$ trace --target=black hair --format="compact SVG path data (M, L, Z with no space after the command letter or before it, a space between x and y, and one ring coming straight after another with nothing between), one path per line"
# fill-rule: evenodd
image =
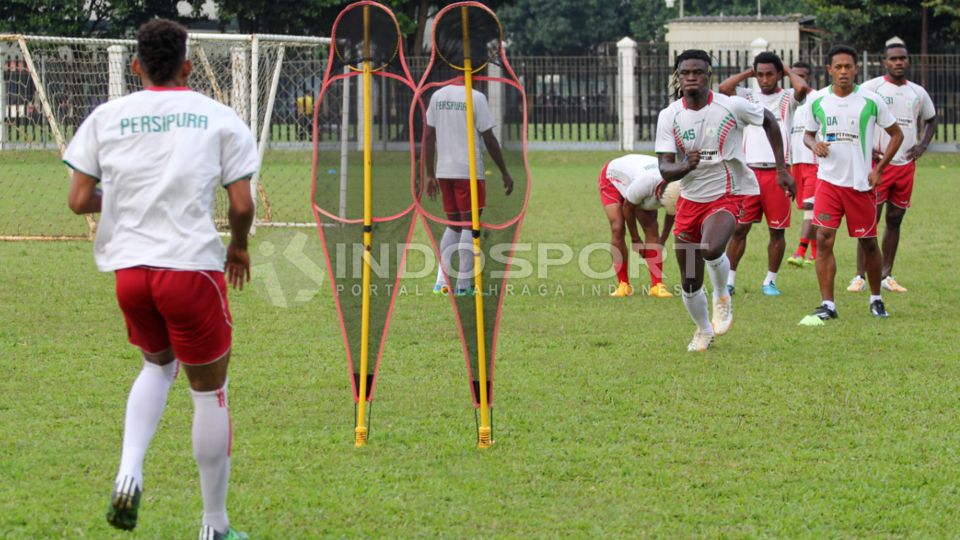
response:
M156 18L142 25L137 32L137 53L144 71L152 83L159 85L164 84L174 79L186 58L187 32L185 27L171 20L160 18Z
M812 72L812 65L807 62L803 61L795 61L792 66L793 68L797 68L806 69Z
M758 64L773 64L777 72L782 73L784 69L783 63L779 56L773 52L765 51L757 55L754 60L753 65L754 71L756 71Z
M904 43L900 42L893 42L885 46L884 51L885 56L888 51L895 48L901 48L909 53L907 47Z
M831 65L833 57L838 54L846 54L851 56L856 66L858 63L858 58L857 51L848 45L839 44L834 46L829 49L826 55L827 65Z
M712 59L706 51L697 49L687 49L677 56L674 66L674 71L678 70L680 63L686 60L701 60L707 65L708 71L712 66Z

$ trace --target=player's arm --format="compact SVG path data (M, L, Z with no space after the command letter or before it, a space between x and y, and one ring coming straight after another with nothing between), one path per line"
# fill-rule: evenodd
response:
M673 227L675 219L675 215L665 212L664 225L661 234L659 235L658 242L661 246L665 246L672 232Z
M72 179L68 197L68 207L76 214L82 214L99 213L101 210L102 199L100 191L97 187L98 180L93 177L79 171L73 170Z
M733 75L722 81L719 85L718 91L723 94L729 96L735 96L737 93L737 87L742 83L754 75L754 71L752 67L750 67L739 73Z
M869 178L872 187L876 187L880 182L883 171L893 158L897 152L903 141L903 135L902 131L897 123L893 122L892 124L884 129L890 137L887 147L883 151L882 157L870 173Z
M776 118L771 111L764 108L763 128L774 154L776 165L778 183L787 195L792 198L796 192L796 187L791 174L787 171L782 138L781 131Z
M423 149L423 164L425 172L426 187L428 196L435 201L439 188L439 186L435 176L436 135L436 128L427 124L425 127L425 131Z
M491 157L494 161L501 173L505 192L506 195L510 195L513 190L514 182L507 169L498 140L494 134L492 129L481 133L485 146Z
M700 160L699 151L690 151L681 162L676 162L676 153L658 153L658 164L661 177L668 182L680 180L693 170L697 168Z
M637 225L637 215L636 217L637 207L633 203L626 199L625 199L621 206L622 216L630 234L631 244L633 246L641 242Z
M226 269L227 281L236 289L242 290L244 281L249 282L250 278L250 263L248 251L248 237L255 213L255 206L252 198L250 177L233 182L226 187L229 204L228 216L231 238L227 251Z
M829 144L823 141L818 141L816 138L816 131L805 130L803 142L817 157L827 157L829 154Z
M806 82L803 78L793 72L786 64L784 67L784 74L790 81L791 86L794 91L794 100L799 103L803 101L809 93L813 90Z
M935 134L938 123L936 115L925 121L924 132L920 142L911 148L907 150L905 157L914 160L919 159L926 151L928 146Z

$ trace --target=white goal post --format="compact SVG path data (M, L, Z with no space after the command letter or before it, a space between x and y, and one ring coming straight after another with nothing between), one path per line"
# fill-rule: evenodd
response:
M140 81L129 71L129 63L136 50L136 40L75 38L10 34L0 34L0 165L6 172L0 176L0 239L32 239L90 238L96 232L93 218L63 217L66 187L59 159L77 126L99 104L140 89ZM311 147L312 104L320 87L330 42L330 38L257 34L253 35L189 33L188 55L194 64L189 86L233 108L253 132L262 161L268 147L304 151ZM255 226L314 226L308 200L310 168L271 163L269 157L251 184L257 207ZM227 228L226 195L219 193L216 211L217 226ZM44 208L53 201L61 204ZM289 159L292 164L303 160Z

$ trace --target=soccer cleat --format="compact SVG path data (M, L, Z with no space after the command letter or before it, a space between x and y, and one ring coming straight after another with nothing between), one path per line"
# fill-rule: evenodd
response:
M459 289L459 288L455 290L454 296L458 297L475 296L477 290L472 286L465 289Z
M822 303L813 313L812 316L816 317L821 320L824 321L831 319L837 319L838 315L837 311L831 309Z
M609 295L612 297L628 297L633 295L634 291L632 287L629 283L624 282L620 282L614 292Z
M894 292L907 292L908 290L897 282L893 276L888 276L882 280L881 285L883 289Z
M712 324L715 334L718 336L726 334L729 330L732 324L733 320L732 298L728 295L713 301L713 315Z
M781 295L781 291L776 287L775 282L771 282L762 286L762 291L764 295L769 296L777 296Z
M698 328L694 334L693 338L687 348L688 352L704 352L711 346L714 336L712 333L703 332Z
M860 275L856 275L850 282L847 288L847 291L854 292L862 292L866 286L866 282L864 278Z
M879 318L886 318L890 316L886 309L884 303L882 299L878 299L871 302L870 307L870 311L873 316Z
M736 286L729 284L725 286L729 295L732 296L735 294L735 287Z
M787 259L787 263L793 266L798 268L802 268L805 263L804 258L798 255L794 255Z
M804 265L808 266L811 265L815 265L816 263L816 259L814 258L809 258L811 259L807 259L804 261Z
M141 491L133 477L126 476L116 484L112 493L110 504L106 516L108 522L114 527L123 530L133 530L136 526L141 495Z
M670 298L674 296L662 282L651 287L648 292L648 296L659 298Z
M449 293L449 289L446 285L437 283L433 289L433 294L437 296L445 296Z
M212 526L205 525L201 527L199 534L198 540L248 540L249 536L245 532L241 532L229 527L223 532L216 531Z

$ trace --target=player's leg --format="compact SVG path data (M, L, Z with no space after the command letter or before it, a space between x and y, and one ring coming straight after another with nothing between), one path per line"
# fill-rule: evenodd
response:
M817 232L818 257L816 263L816 268L820 292L822 302L835 311L834 296L834 285L836 270L836 262L834 252L834 247L836 236L836 229L827 227L822 225L818 225Z
M775 170L764 169L758 178L760 182L763 214L768 225L769 239L767 248L768 256L768 271L762 284L762 293L767 296L779 296L781 293L776 285L777 276L786 250L785 231L791 224L792 204L790 199L778 184Z
M882 269L881 274L883 281L883 287L894 292L906 292L907 289L899 285L892 276L893 267L896 256L899 243L901 226L906 212L906 208L902 208L888 202L886 213L886 225L883 238L882 261Z
M737 226L737 221L732 210L717 210L703 221L702 234L703 257L706 267L706 272L710 279L713 286L713 313L712 324L716 335L723 335L728 331L732 323L732 298L726 287L728 280L731 266L728 257L725 252Z
M801 227L799 243L794 255L788 259L788 263L797 267L804 267L807 251L812 247L811 259L815 259L816 245L815 229L812 224L813 212L813 204L804 202L801 207L803 214L803 219Z
M612 263L617 279L617 288L610 296L621 297L629 296L633 292L629 282L628 269L628 249L626 245L626 224L622 214L621 203L604 205L604 212L608 220L610 231L610 248Z
M644 233L644 244L641 249L640 255L644 258L650 275L651 285L648 295L660 298L669 298L673 296L663 283L662 277L663 269L663 246L659 245L659 228L656 210L648 211L637 208L636 217Z
M685 308L697 327L692 340L686 349L691 352L703 352L709 348L714 336L714 331L710 322L708 301L703 284L704 278L704 263L701 248L702 213L706 205L695 203L680 197L674 224L675 248L681 279L682 300Z
M459 258L458 275L456 283L455 294L461 296L468 296L475 293L473 285L474 281L474 263L472 222L472 207L469 182L465 180L457 180L455 184L455 200L456 210L464 224L461 228L459 243ZM478 205L481 214L485 204L485 181L479 179L477 183L478 191Z
M736 224L735 230L727 246L726 254L729 261L730 269L728 276L728 280L725 286L729 294L734 294L735 288L736 271L740 260L745 253L747 243L747 239L753 224L749 222L745 223L741 222Z
M777 276L786 250L785 228L769 228L768 259L768 271L762 285L762 291L765 296L779 296L781 293L776 285Z
M456 275L453 271L452 260L454 253L458 251L458 245L462 234L461 227L457 225L448 225L441 236L439 244L440 258L434 289L434 294L442 296L449 292L448 277L451 283L456 279ZM458 223L463 222L463 217L459 214L456 198L454 180L440 179L438 183L441 191L443 208L448 221Z
M866 261L863 247L858 242L856 254L856 274L851 280L847 288L849 292L860 292L864 290L867 284L866 277ZM882 202L876 205L876 220L878 224L882 216L884 204Z
M815 266L821 297L821 303L810 316L804 318L800 324L807 324L809 320L818 324L825 320L834 319L838 316L834 299L834 286L836 271L836 264L834 249L837 229L842 221L843 213L843 205L838 191L842 189L824 181L818 181L815 198L813 224L816 228L816 238L818 253Z

